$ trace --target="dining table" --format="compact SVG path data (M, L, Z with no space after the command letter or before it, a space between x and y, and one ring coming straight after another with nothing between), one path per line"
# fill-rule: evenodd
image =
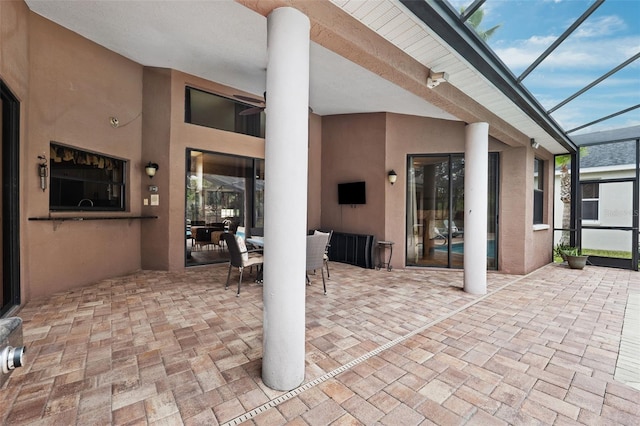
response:
M254 237L246 238L245 242L254 246L263 248L264 246L264 237L260 236L252 236Z

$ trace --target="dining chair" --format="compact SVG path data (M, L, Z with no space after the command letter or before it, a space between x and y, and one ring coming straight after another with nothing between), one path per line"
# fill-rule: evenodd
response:
M308 271L320 269L322 275L324 295L327 295L326 284L324 274L324 256L329 237L329 233L321 233L307 236L306 271L307 271L306 276L307 286L310 282Z
M228 289L231 271L234 266L239 269L239 277L236 296L239 296L243 273L243 269L247 267L258 266L263 265L263 256L256 251L251 250L247 250L245 243L243 238L238 237L231 233L224 233L223 237L230 255L229 267L225 289Z
M211 232L209 228L205 227L194 227L195 231L195 238L194 242L196 247L202 249L203 245L207 250L212 243L211 238Z
M333 230L328 231L330 232L325 232L317 230L315 230L313 235L327 235L328 237L323 258L324 262L324 267L326 268L327 272L327 278L330 278L329 265L328 263L329 259L329 251L331 244L331 239L333 232Z
M215 246L216 248L221 249L223 248L223 244L224 242L223 237L224 231L212 231L211 234L211 244Z
M246 234L245 227L243 226L238 226L235 232L235 235L242 238L243 240L246 238Z

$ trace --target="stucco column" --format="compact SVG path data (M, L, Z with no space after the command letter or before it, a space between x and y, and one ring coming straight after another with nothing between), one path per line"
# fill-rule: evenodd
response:
M265 241L263 297L263 358L262 379L268 387L278 390L291 390L303 382L305 374L305 287L307 216L309 54L310 36L310 21L305 15L293 8L277 8L268 17L268 58L266 90L265 195L264 237Z
M487 284L486 263L487 255L488 175L488 123L473 123L466 126L465 135L464 220L464 291L473 294L486 294Z

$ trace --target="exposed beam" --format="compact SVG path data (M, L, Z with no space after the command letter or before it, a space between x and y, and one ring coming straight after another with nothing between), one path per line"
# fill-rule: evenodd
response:
M490 135L510 146L522 146L528 144L529 137L452 85L443 83L435 89L429 89L426 84L430 69L410 56L340 8L328 1L288 0L235 0L239 3L265 16L278 7L293 7L305 13L311 19L311 40L374 73L394 84L416 95L467 123L483 121L490 123Z

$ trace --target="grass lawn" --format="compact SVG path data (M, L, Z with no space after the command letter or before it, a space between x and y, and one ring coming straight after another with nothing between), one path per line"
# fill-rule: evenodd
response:
M587 255L615 258L626 259L631 259L633 254L629 251L600 250L584 248L582 251L582 254ZM561 263L564 261L558 256L554 256L554 263Z
M582 254L589 255L616 258L627 259L631 259L632 255L631 251L620 251L606 250L586 249L586 248L582 250Z

